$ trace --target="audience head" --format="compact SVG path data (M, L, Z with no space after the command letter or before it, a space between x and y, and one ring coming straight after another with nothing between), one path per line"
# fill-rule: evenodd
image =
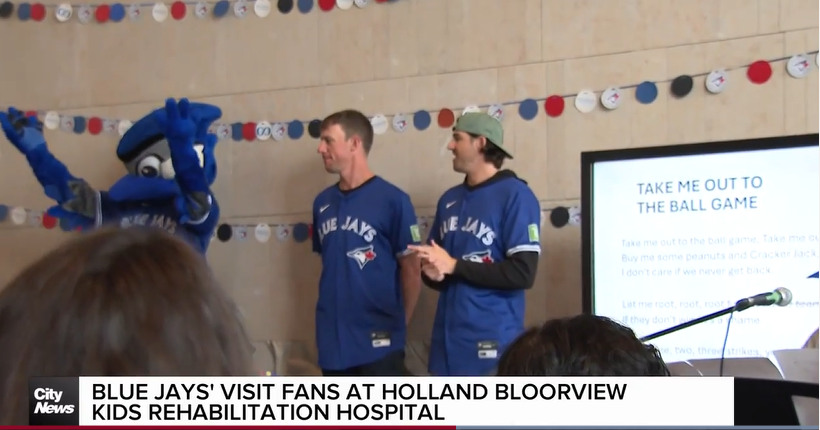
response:
M573 317L551 320L539 327L529 329L514 341L507 349L500 360L497 375L502 376L669 376L669 372L658 350L652 346L642 343L632 330L606 317L584 314Z
M0 293L0 371L0 424L25 424L27 420L28 378L36 376L235 376L252 375L252 348L234 303L216 283L204 258L187 244L158 229L105 229L83 235L58 247L27 268Z

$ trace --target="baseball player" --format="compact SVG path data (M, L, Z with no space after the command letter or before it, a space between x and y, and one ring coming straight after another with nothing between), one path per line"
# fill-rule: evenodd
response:
M541 249L539 236L540 224L540 208L538 200L526 183L509 170L500 170L504 160L513 156L504 147L502 124L498 120L484 113L467 113L459 118L453 130L453 137L448 146L453 155L453 169L466 175L464 183L447 190L438 202L436 216L429 233L429 245L410 246L422 259L422 275L424 283L440 292L432 335L429 368L430 373L437 376L479 376L491 374L504 350L523 330L525 307L525 291L533 286Z
M420 236L415 213L408 195L394 185L375 175L368 166L367 157L372 145L374 133L370 120L358 111L346 110L329 115L322 123L318 150L327 172L340 175L338 183L327 188L316 197L313 207L313 250L321 255L323 265L316 311L316 334L320 365L325 376L401 376L406 374L404 359L406 328L417 302L421 287L420 262L408 246L420 243Z

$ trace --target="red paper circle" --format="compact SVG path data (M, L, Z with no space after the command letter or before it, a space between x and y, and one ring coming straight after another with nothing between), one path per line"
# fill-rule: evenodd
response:
M88 119L87 128L88 132L93 135L98 135L102 130L102 123L101 118L93 117Z
M45 18L45 6L40 3L34 3L31 7L30 15L32 20L39 22Z
M44 213L42 217L42 223L43 227L47 229L51 229L55 227L57 224L57 219L54 217L46 213Z
M389 0L375 0L376 3L384 3L388 1Z
M449 128L454 124L455 120L455 116L452 110L446 108L441 110L440 109L437 120L438 124L441 128Z
M758 84L762 84L767 82L771 78L772 74L772 69L770 63L766 61L761 60L755 62L751 64L747 71L747 76L749 80L753 83Z
M319 0L318 2L320 10L325 11L325 12L330 11L334 8L336 4L336 0Z
M248 123L245 123L242 128L242 134L244 139L248 141L252 141L256 139L256 124L252 122Z
M187 7L185 3L181 1L175 1L171 7L171 15L173 19L178 20L182 20L185 16L187 11Z
M37 118L38 116L38 115L37 111L28 111L24 113L27 118L33 117Z
M551 117L556 117L560 116L563 112L565 107L565 102L564 98L558 95L554 95L547 98L544 105L547 115Z
M95 16L96 20L100 23L104 23L109 20L110 12L110 7L104 4L99 6L98 6L95 12Z

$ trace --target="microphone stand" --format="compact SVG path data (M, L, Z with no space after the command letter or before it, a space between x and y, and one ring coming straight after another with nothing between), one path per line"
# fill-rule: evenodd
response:
M649 335L644 337L640 338L640 342L646 342L684 329L690 327L706 322L734 312L741 312L753 306L746 301L741 301L734 305L726 308L698 318L674 326Z

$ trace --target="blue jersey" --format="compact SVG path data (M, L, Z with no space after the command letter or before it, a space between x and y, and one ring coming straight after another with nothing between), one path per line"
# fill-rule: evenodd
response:
M512 175L495 178L474 188L462 184L447 190L439 201L435 219L431 227L429 239L439 244L454 258L488 264L499 262L518 252L540 252L540 204L525 182ZM525 290L509 291L480 288L456 278L444 281L439 297L432 335L428 369L433 376L479 376L491 374L504 350L524 329L525 303Z
M97 217L96 225L115 225L125 228L136 226L145 226L159 228L186 241L202 254L206 253L219 219L219 206L214 197L210 197L211 206L210 211L202 220L180 224L181 217L174 198L163 199L145 202L120 202L111 200L103 191L100 195L100 210Z
M415 214L409 196L398 188L379 177L375 177L358 188L343 193L336 184L326 189L316 197L313 207L313 251L322 255L322 268L316 312L316 336L320 368L327 370L341 370L377 361L392 352L405 349L406 325L398 259L408 253L407 246L419 243L420 237Z

